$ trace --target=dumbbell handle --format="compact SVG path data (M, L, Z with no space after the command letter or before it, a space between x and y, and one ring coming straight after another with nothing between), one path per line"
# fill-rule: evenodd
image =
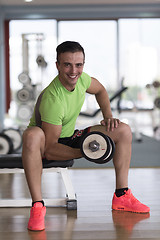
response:
M89 149L93 152L95 152L99 150L100 144L95 140L89 143Z

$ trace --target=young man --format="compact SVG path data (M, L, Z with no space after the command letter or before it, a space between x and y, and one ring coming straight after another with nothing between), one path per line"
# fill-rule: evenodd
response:
M23 146L22 159L28 185L31 195L33 201L28 225L28 229L33 230L42 230L45 228L44 221L46 210L42 198L41 189L42 157L48 160L64 160L77 159L83 157L79 148L81 137L89 131L100 131L112 138L116 146L113 160L116 176L116 190L113 197L112 204L112 209L141 213L145 213L150 211L149 207L139 202L132 194L130 189L128 189L128 172L130 163L131 155L132 134L129 126L121 122L112 116L108 94L102 84L96 79L83 72L85 57L84 49L79 43L67 41L61 44L57 47L57 60L56 65L58 70L58 74L54 80L50 83L48 87L43 90L38 99L29 126L23 135ZM80 132L75 132L75 123L84 101L86 92L90 94L94 94L103 114L103 119L100 125L91 126Z

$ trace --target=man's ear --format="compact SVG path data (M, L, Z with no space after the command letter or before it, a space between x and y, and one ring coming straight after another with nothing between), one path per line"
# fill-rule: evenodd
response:
M58 70L59 65L58 61L56 61L56 67Z

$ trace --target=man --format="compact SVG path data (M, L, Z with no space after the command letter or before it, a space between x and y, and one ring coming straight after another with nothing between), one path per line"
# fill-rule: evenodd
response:
M23 147L22 156L25 173L32 199L32 206L28 225L28 229L33 230L42 230L45 228L44 221L46 210L42 198L41 189L42 157L48 160L64 160L77 159L83 157L79 148L81 137L88 132L93 131L100 131L112 138L116 146L113 160L116 176L116 190L113 197L112 204L112 209L128 211L140 213L145 213L150 211L149 207L139 202L132 194L130 189L128 189L128 172L130 163L131 155L132 134L129 126L121 122L112 116L108 94L102 84L96 79L83 72L85 57L84 49L79 43L67 41L61 44L57 47L57 59L56 66L58 70L58 75L40 95L37 101L34 113L30 121L29 127L25 131L23 135ZM86 92L90 94L94 94L103 114L103 119L99 125L89 127L82 131L74 133L76 120L81 110L85 97Z

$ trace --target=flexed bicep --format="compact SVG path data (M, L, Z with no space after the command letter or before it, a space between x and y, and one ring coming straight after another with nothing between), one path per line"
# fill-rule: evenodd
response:
M50 155L52 152L54 148L54 146L57 142L58 144L58 139L60 138L62 127L62 125L56 125L45 122L42 122L42 128L44 132L45 136L45 156Z

